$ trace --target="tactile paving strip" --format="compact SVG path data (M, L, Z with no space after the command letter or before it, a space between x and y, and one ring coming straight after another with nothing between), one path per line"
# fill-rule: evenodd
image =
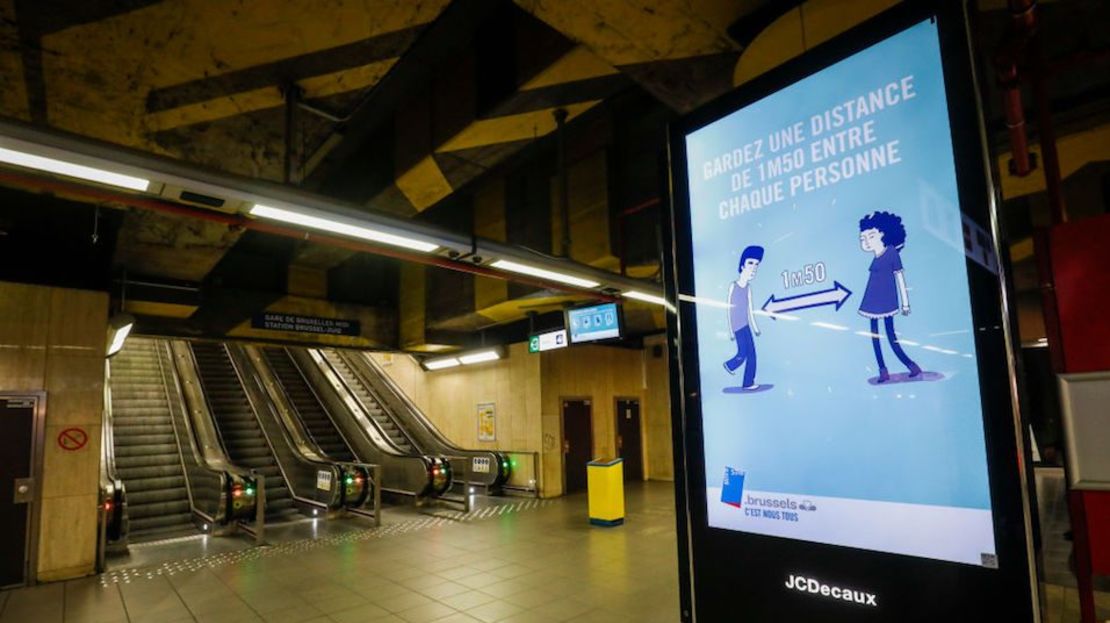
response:
M100 585L126 584L139 579L151 579L158 576L195 571L206 568L216 568L231 564L281 555L303 553L322 546L335 545L389 537L434 528L487 519L536 509L552 505L554 501L537 499L496 505L473 510L469 513L458 511L436 511L429 516L341 534L299 540L229 552L207 555L179 561L167 562L153 567L123 569L107 572L100 576ZM131 547L146 547L202 539L206 535L196 535L143 543Z

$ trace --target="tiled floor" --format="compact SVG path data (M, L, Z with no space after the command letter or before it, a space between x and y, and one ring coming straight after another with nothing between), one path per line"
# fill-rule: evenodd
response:
M520 509L516 512L487 511L483 518L466 522L426 516L418 526L409 516L383 527L386 534L373 537L364 529L336 522L315 540L287 541L277 547L192 558L191 565L160 565L115 574L0 593L0 623L235 622L311 623L470 622L676 622L678 615L672 487L663 482L628 488L626 525L618 528L593 528L585 522L585 499L581 495ZM1061 586L1049 586L1046 592L1051 609L1046 623L1078 622L1075 591ZM1105 616L1110 616L1110 596L1102 595Z
M492 621L544 623L550 621L677 621L677 585L671 487L661 482L629 490L626 526L614 529L593 528L587 522L582 495L512 513L493 513L484 519L465 522L432 520L427 527L376 539L338 538L317 547L277 547L277 554L244 557L210 556L213 566L152 574L136 573L118 583L91 578L0 593L0 622L87 623L204 621L208 622L270 621L274 623Z

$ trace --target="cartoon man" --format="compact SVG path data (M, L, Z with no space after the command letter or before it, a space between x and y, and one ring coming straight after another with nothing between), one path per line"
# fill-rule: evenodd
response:
M751 283L756 275L758 267L764 256L764 249L760 246L747 246L741 254L738 269L738 278L730 285L728 297L729 310L728 315L730 332L737 345L737 354L723 364L728 374L734 374L741 365L745 365L742 389L753 390L760 388L755 382L757 366L757 358L753 336L761 335L753 313Z
M890 376L883 358L878 322L882 318L890 346L897 358L908 369L910 379L922 374L921 368L909 358L899 343L894 327L894 315L910 315L910 307L906 282L900 252L906 242L906 231L900 216L888 212L878 211L867 215L859 221L861 251L875 254L870 266L868 282L859 309L859 315L870 319L870 329L874 354L879 368L878 383L890 381Z

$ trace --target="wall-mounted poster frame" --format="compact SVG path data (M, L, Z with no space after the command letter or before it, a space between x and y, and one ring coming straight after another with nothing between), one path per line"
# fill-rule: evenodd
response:
M476 413L477 413L478 441L489 442L496 441L496 408L495 403L491 402L477 404Z

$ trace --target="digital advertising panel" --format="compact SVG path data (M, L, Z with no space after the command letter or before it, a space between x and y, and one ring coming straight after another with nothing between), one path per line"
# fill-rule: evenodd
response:
M619 338L621 334L620 327L620 307L615 303L604 303L597 305L567 310L567 326L569 330L571 344Z
M716 605L699 594L734 596L764 585L783 595L776 615L752 620L908 620L959 612L968 591L1016 587L1017 606L998 606L1016 621L1033 620L1026 513L1017 461L1005 465L1001 457L1018 454L1010 394L1000 268L991 242L988 192L972 83L947 74L956 62L970 75L961 14L935 16L917 4L866 25L681 122L672 133L676 292L679 302L685 413L686 494L693 536L693 586L703 613ZM937 601L936 582L948 587L947 601ZM729 559L759 564L735 568L729 576Z

